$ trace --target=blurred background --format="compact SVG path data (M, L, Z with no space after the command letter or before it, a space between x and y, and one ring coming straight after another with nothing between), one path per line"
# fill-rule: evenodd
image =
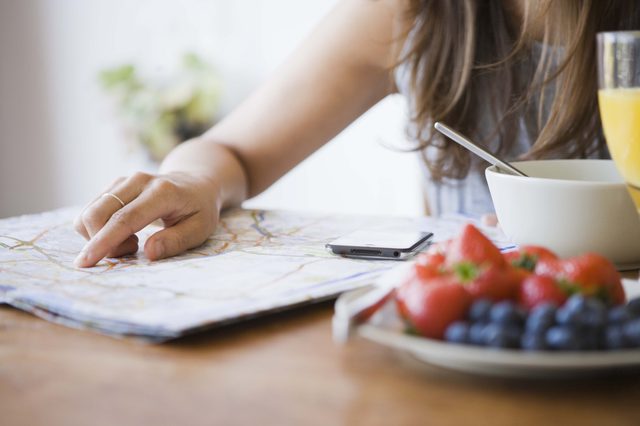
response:
M141 169L153 172L158 160L174 141L222 117L271 74L335 4L336 0L46 0L0 0L0 218L86 203L115 178ZM423 208L417 159L414 154L394 151L386 146L404 146L406 113L405 100L397 94L378 104L322 149L309 158L263 194L247 202L245 206L329 212L401 215L419 215Z

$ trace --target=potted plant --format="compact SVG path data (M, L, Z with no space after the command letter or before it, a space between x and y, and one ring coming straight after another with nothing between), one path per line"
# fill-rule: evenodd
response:
M221 86L219 77L211 65L204 61L195 54L190 53L184 55L177 71L171 78L163 82L152 81L141 77L133 64L126 64L101 71L99 77L102 87L114 97L119 115L123 121L126 128L145 149L152 160L160 162L170 150L183 141L199 135L214 123L218 110Z

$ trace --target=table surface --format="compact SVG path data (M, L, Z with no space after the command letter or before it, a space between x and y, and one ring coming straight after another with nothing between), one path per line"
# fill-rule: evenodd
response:
M325 302L180 339L166 344L152 345L129 339L116 339L52 324L6 306L0 306L0 424L7 425L225 424L383 425L420 424L530 424L631 425L640 422L640 372L607 377L564 380L523 380L476 377L425 365L404 354L358 339L345 346L334 345L331 336L332 304Z

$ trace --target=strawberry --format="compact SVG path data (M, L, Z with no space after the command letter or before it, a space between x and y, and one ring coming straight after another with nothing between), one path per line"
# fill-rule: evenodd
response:
M432 278L428 286L417 280L410 280L398 288L396 294L396 304L399 313L412 331L429 338L442 339L446 328L452 323L464 318L471 303L471 297L464 287L458 285L452 275L443 275L436 278Z
M554 260L559 258L555 253L548 249L540 246L525 245L516 250L504 253L504 257L508 263L517 268L529 271L533 271L539 259L550 259Z
M483 233L470 223L464 226L460 235L450 243L446 253L446 265L452 267L461 263L469 263L477 266L484 265L505 266L506 262L500 251Z
M495 301L508 300L514 299L517 294L519 284L522 279L515 269L502 266L491 265L491 264L480 267L475 266L469 263L461 263L454 268L454 272L460 284L465 287L474 300L484 298Z
M429 251L425 253L421 253L417 258L415 263L426 266L432 266L437 268L441 268L444 264L446 259L444 253L439 251Z
M525 269L515 267L511 267L513 268L510 268L511 272L513 275L518 287L529 277L535 274L532 272Z
M521 283L518 299L520 305L529 310L543 303L552 303L559 307L564 304L568 297L567 292L562 289L555 279L549 276L535 275L531 275Z
M621 281L621 277L612 263L602 256L594 253L587 253L580 256L562 260L540 259L537 264L535 270L536 274L553 277L571 292L577 292L589 296L595 296L607 303L617 305L625 302L625 296Z
M441 274L443 271L443 267L445 260L444 254L439 252L434 252L432 253L428 253L422 254L418 257L414 266L414 272L416 277L422 281L426 281Z
M471 224L467 224L463 228L459 236L450 241L446 249L446 256L442 270L453 273L457 282L465 287L474 300L478 298L488 298L496 301L515 298L518 284L523 278L517 274L509 266L499 249L481 232Z

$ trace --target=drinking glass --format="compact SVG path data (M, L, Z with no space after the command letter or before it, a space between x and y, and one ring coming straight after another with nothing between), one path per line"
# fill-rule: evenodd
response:
M618 32L601 32L597 36L598 71L599 87L598 96L600 113L605 137L612 157L618 169L624 178L632 198L640 215L640 31L622 31Z

